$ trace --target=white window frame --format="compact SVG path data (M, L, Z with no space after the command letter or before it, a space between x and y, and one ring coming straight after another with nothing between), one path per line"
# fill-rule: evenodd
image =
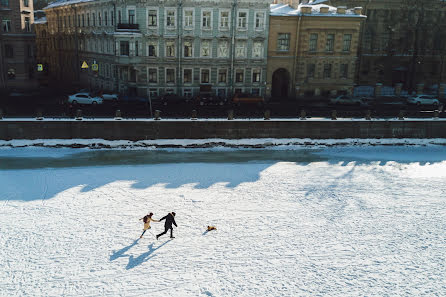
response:
M156 67L147 67L147 83L150 84L158 84L159 80L159 69ZM150 79L150 71L151 69L154 70L152 69L156 70L156 80L155 82L151 82Z
M176 42L175 40L171 40L167 39L166 41L165 39L165 51L164 56L167 58L175 58L176 56ZM173 56L168 56L167 53L167 48L168 48L167 46L168 42L173 42L174 48L173 52Z
M218 68L217 71L217 84L222 85L226 85L228 82L228 72L229 74L228 68ZM219 78L220 72L221 70L225 70L226 74L226 78L225 82L220 82Z
M262 10L255 10L254 15L254 30L257 31L263 31L265 30L266 22L266 11ZM259 13L263 13L263 18L262 22L263 26L261 27L257 27L257 14Z
M182 56L187 59L189 58L193 58L194 56L194 41L189 39L185 39L187 40L183 40ZM184 50L185 48L185 43L188 42L191 44L191 55L186 57L185 54Z
M147 7L146 12L146 20L147 28L150 29L158 29L159 27L159 8L157 7ZM152 11L156 11L156 26L149 25L149 12Z
M229 58L230 42L226 40L219 40L218 43L217 53L217 57L220 58L224 59L225 58ZM221 56L220 53L220 45L224 43L228 44L227 45L227 52L226 56Z
M150 97L151 98L155 97L155 98L159 96L159 92L158 88L148 88L148 94Z
M202 30L212 30L213 24L213 13L212 9L202 9L201 12L200 25ZM205 13L210 13L209 26L203 26L204 14Z
M172 7L169 7L165 8L165 28L168 30L172 30L176 29L177 25L177 17L176 8ZM169 12L173 12L174 14L174 26L169 26L167 25L168 15Z
M200 68L200 84L210 84L212 83L211 78L211 68ZM203 70L205 70L209 71L209 78L208 82L203 82L203 77L202 73L203 75Z
M245 82L246 76L245 69L241 68L237 68L235 69L234 70L234 80L235 84L244 84ZM237 82L237 71L238 71L241 70L243 74L243 77L242 82Z
M245 40L236 40L235 53L235 58L246 58L247 50L247 41ZM238 49L242 47L237 46L240 44L244 44L243 51L243 55L241 56L238 55Z
M193 78L194 74L193 72L193 68L183 68L183 73L181 74L183 74L182 78L183 84L188 85L192 85L193 83ZM184 77L185 79L185 72L186 70L190 70L191 72L191 81L189 82L185 82Z
M254 39L252 49L252 58L255 59L262 59L263 55L263 50L264 46L263 42L259 41L255 41ZM260 47L260 55L258 57L254 55L255 44L257 44L258 42L261 46Z
M194 29L195 21L195 10L192 8L184 8L183 11L183 26L184 30L192 30ZM192 12L192 24L189 26L186 25L186 12Z
M200 57L205 58L212 58L212 40L204 39L202 41L201 39L200 46ZM204 56L203 53L203 44L206 42L210 43L209 44L209 54L208 56Z
M219 12L218 27L220 31L229 31L231 26L231 11L228 9L220 9ZM228 25L227 27L223 27L221 26L222 14L223 12L227 12L228 14L228 18L227 23L228 21Z
M251 82L256 85L261 83L262 77L262 69L260 68L253 68L251 71ZM254 82L254 71L258 71L259 73L259 81Z
M246 31L248 30L249 18L249 10L243 9L239 9L241 10L237 10L237 12L236 27L238 31ZM240 13L246 13L246 18L245 27L240 27Z
M146 47L147 53L146 51L146 56L149 57L154 58L159 57L159 42L156 40L149 40L147 43ZM149 46L155 44L155 56L149 56Z
M176 68L166 68L165 71L165 83L170 85L171 84L175 84L176 82ZM167 77L167 71L169 70L173 70L174 74L173 76L174 78L173 82L168 82Z
M126 9L126 14L127 24L130 24L129 13L130 10L134 10L135 12L134 18L134 22L131 24L136 24L138 23L137 18L137 13L136 6L127 6Z
M192 98L193 96L193 89L191 88L183 88L183 97L185 97ZM190 92L190 96L187 96L186 94L186 90L189 90Z

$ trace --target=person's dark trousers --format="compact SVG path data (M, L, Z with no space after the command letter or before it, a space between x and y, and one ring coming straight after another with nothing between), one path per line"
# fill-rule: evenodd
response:
M173 237L173 227L171 227L169 228L165 228L165 231L161 233L156 236L158 238L163 235L167 233L169 230L170 229L170 237Z

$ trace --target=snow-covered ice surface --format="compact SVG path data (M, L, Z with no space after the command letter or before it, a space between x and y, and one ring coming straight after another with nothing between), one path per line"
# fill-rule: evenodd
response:
M128 151L57 148L0 148L0 296L342 296L446 296L446 146L423 146L356 146L247 150L198 150L184 149ZM176 211L178 227L174 229L175 240L171 240L166 235L158 241L149 233L139 240L142 224L139 220L149 210L158 218L170 211ZM162 232L163 223L153 223L152 233ZM217 231L205 232L207 224L217 226Z

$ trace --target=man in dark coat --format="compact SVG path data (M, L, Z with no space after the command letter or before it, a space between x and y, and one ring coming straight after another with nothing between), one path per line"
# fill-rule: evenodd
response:
M174 218L176 214L174 213L176 212L172 212L170 213L159 220L160 221L165 220L165 231L161 233L156 236L157 239L161 236L167 233L170 228L170 238L174 238L173 235L173 229L172 224L176 226L177 228L177 225Z

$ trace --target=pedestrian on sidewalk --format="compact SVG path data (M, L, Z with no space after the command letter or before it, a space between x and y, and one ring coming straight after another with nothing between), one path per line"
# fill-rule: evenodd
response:
M138 220L143 220L144 224L144 227L143 232L140 237L141 238L142 238L144 234L147 230L151 228L150 224L152 221L155 222L161 222L158 220L156 220L152 218L153 214L152 212L140 219Z
M174 227L177 227L177 225L174 218L176 214L174 213L176 212L172 212L170 213L159 220L160 221L165 220L165 231L161 233L156 236L157 239L161 236L167 233L169 230L170 228L170 238L175 238L173 235L173 229L172 224L176 226Z

